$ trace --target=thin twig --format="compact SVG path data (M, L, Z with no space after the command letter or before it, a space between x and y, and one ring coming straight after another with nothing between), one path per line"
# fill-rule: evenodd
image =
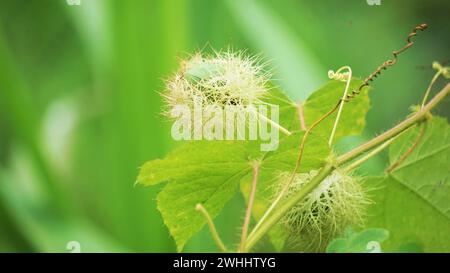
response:
M435 61L434 63L433 61L432 68L438 71L435 74L430 83L426 91L422 101L421 108L423 108L426 103L427 100L432 88L436 81L441 75L445 78L450 78L450 67L446 67Z
M444 71L440 70L434 75L434 76L431 81L427 89L422 101L421 108L425 105L432 88L432 87L438 78L442 73Z
M247 237L248 229L251 217L252 209L254 201L257 185L259 169L259 164L260 163L256 162L253 167L253 175L251 189L248 201L246 212L242 229L241 240L239 250L241 252L245 252L245 245Z
M305 122L304 114L303 109L303 104L300 102L297 104L298 116L300 122L301 128L302 131L306 131L307 129Z
M250 113L251 112L256 115L259 119L270 123L272 127L276 128L286 135L289 136L292 134L291 132L282 126L278 123L275 122L271 119L270 119L255 109L250 109Z
M421 140L425 132L426 123L421 126L420 125L420 130L418 135L416 138L416 139L411 147L395 162L385 171L388 173L390 173L397 168L400 164L404 162L409 155L411 155L415 148L417 147Z
M364 156L357 160L353 162L347 166L346 167L344 171L346 173L348 173L361 165L368 160L382 151L392 143L400 134L388 140L371 151Z
M215 226L209 214L202 204L198 203L196 206L196 210L200 212L205 218L209 227L210 231L215 242L217 246L222 252L226 252L227 250L225 246L221 240L219 236Z
M297 159L296 164L292 173L294 177L298 170L299 169L303 154L304 146L307 138L311 131L317 126L324 120L335 112L338 108L342 102L342 100L339 100L335 107L334 107L329 111L322 116L311 125L305 132L302 138L299 148L298 158ZM293 176L290 180L291 181L293 180Z

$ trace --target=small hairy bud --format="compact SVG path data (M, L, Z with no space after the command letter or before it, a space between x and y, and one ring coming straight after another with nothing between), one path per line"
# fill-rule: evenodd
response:
M259 103L261 98L268 92L266 84L269 79L268 73L264 72L263 65L261 65L258 58L249 56L241 52L233 52L229 50L224 52L217 52L212 55L204 55L197 53L181 63L181 69L172 77L166 81L166 89L163 96L169 109L179 104L191 106L195 100L199 100L204 105L215 105L223 107L229 105L238 105L247 106Z
M295 248L301 249L303 251L323 251L326 247L331 239L343 233L347 226L359 226L363 223L362 219L366 205L370 203L362 187L357 179L338 170L325 179L322 183L286 214L282 220L290 235L290 241L293 242ZM310 173L298 174L291 184L285 198L296 192L309 182L317 173L317 171L311 171ZM281 183L276 187L282 188L291 174L283 172L280 176Z

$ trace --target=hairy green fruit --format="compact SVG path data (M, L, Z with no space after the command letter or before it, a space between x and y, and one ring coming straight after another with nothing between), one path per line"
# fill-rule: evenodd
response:
M341 234L349 226L361 226L364 213L366 206L370 203L365 192L357 179L337 169L329 176L301 202L295 206L283 217L282 221L290 236L294 246L302 251L323 251L326 247L331 239ZM297 174L294 179L285 198L287 198L307 184L317 173L315 170L308 173ZM288 181L290 173L281 173L279 182L278 186L284 187L284 181Z
M172 77L166 81L166 91L162 94L169 108L182 104L188 106L193 104L194 100L198 100L204 105L215 105L223 107L229 105L239 105L246 106L261 103L261 98L268 93L267 83L269 79L269 74L265 72L257 57L248 56L242 52L224 51L226 52L217 52L213 55L209 55L198 53L186 60L182 62L180 70Z

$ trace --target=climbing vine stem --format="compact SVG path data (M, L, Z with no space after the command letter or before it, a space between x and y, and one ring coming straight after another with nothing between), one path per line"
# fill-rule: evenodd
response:
M378 154L386 148L402 134L400 134L386 141L369 152L363 156L352 162L352 163L345 167L344 172L348 173L352 171L360 166L368 160L374 156Z
M385 141L395 136L413 125L422 121L427 118L430 110L432 109L447 96L450 90L450 84L447 84L431 101L418 111L391 129L367 142L337 158L337 165L341 165L357 157L363 153L371 149Z

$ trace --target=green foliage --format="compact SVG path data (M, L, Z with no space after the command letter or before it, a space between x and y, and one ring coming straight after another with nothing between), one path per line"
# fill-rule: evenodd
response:
M298 156L298 147L300 139L303 137L304 132L299 132L283 139L280 143L280 147L277 151L269 153L265 156L261 164L256 193L252 213L255 220L259 220L268 208L275 197L278 189L280 172L284 171L291 172L293 169ZM331 154L326 139L316 134L312 134L307 140L303 154L305 160L298 172L308 172L312 170L320 168L324 163L325 159ZM287 235L281 223L275 226L269 233L270 239L276 249L280 251L283 247ZM251 186L251 173L250 173L242 179L241 186L241 190L246 200L248 200Z
M416 9L431 11L420 15L431 27L426 36L449 32L450 24L443 23L450 7L450 1L424 1L405 4L398 1L372 9L366 5L348 3L343 10L341 1L209 1L83 1L82 6L70 6L64 1L0 1L0 189L0 252L67 252L66 243L71 240L81 241L83 251L171 252L176 249L156 207L155 197L165 184L145 188L131 186L136 178L136 167L146 161L162 157L174 146L165 123L160 115L161 101L158 91L163 89L162 79L178 68L177 59L201 48L225 49L231 44L237 48L247 48L249 54L258 53L274 68L274 78L294 102L302 101L324 81L327 69L335 69L337 64L350 64L358 76L365 76L388 55L389 48L398 48L406 31L417 22ZM395 68L384 73L382 79L375 82L376 90L370 94L374 108L367 117L364 140L377 134L404 116L410 103L418 100L430 79L429 70L417 69L410 64L428 65L431 57L448 56L449 35L440 35L437 40L420 39L419 50L408 52ZM243 213L243 201L238 193L215 220L219 233L226 243L234 243ZM189 252L212 251L216 250L206 227L183 249ZM280 115L283 126L297 132L299 128L295 105L289 101L282 109ZM246 148L250 158L262 157L261 153L249 144ZM405 242L400 248L415 251L421 248L419 244ZM346 149L357 144L357 138L348 138ZM442 106L439 111L448 117L450 107ZM375 159L383 166L387 158L381 156ZM260 244L257 250L266 251L273 249ZM194 71L192 75L202 77L203 71ZM374 27L380 22L392 28ZM428 235L432 238L434 231L430 225ZM304 11L314 16L298 16ZM393 232L401 234L403 227ZM289 127L290 121L297 128Z
M165 181L170 181L159 194L157 198L158 207L169 230L176 242L178 251L182 250L187 240L200 230L205 223L205 219L194 209L197 203L203 204L212 217L216 216L235 193L238 183L243 176L252 169L248 161L248 156L244 148L243 143L223 141L224 142L192 141L181 146L164 159L160 160L150 161L143 166L137 181L148 186Z
M300 130L298 107L278 89L273 89L265 99L269 103L279 105L281 115L280 124L294 133L289 136L281 136L278 150L267 152L259 152L259 141L225 141L219 142L197 141L185 143L165 158L148 162L142 167L137 182L146 185L154 185L165 181L169 182L158 196L158 207L169 230L176 242L178 251L182 250L186 242L203 227L206 221L194 208L197 203L203 204L212 217L216 217L235 193L239 182L241 191L248 202L251 189L252 165L258 162L259 166L258 184L255 197L252 214L256 221L260 220L276 196L281 172L289 172L293 170L298 157L298 146L305 132ZM435 117L425 123L425 132L420 142L412 153L388 177L366 178L366 184L378 186L373 197L375 204L371 207L367 226L378 226L385 229L369 229L359 233L349 232L342 238L334 240L328 247L328 252L364 252L371 251L367 244L371 241L383 242L388 236L386 229L391 231L391 237L386 243L386 248L391 251L437 251L448 250L450 200L449 175L450 171L448 163L450 148L448 125L446 119ZM306 173L312 170L320 169L332 154L327 139L328 135L333 127L335 113L313 131L305 144L302 163L297 173ZM341 98L345 83L333 81L313 93L304 104L304 118L309 125L335 106L337 101ZM369 108L368 90L364 89L362 93L345 105L336 135L336 139L361 133L365 125L365 117ZM389 156L391 164L395 163L407 152L418 137L420 128L412 128L401 135L391 146ZM289 234L281 222L276 224L268 233L270 239L276 250L281 251ZM358 87L361 81L354 81L350 90Z
M154 185L164 181L169 182L157 197L158 207L171 234L177 243L178 250L181 251L187 240L200 230L207 221L194 209L197 203L203 204L212 217L217 216L225 204L234 194L239 181L251 181L251 168L253 160L261 160L261 184L264 185L264 177L269 181L274 179L279 171L292 169L297 156L298 142L304 132L298 132L288 137L282 136L277 151L260 153L259 141L244 142L240 141L194 141L183 144L177 149L164 158L147 162L142 168L137 179L137 183L145 185ZM289 129L299 128L295 105L278 89L274 89L266 96L265 101L279 106L280 114L280 124ZM329 155L329 150L323 138L315 137L308 143L310 148L305 150L305 157L310 159L304 167L306 171L320 167L325 157ZM259 206L259 198L255 203L255 211ZM264 194L256 194L264 198Z
M444 118L434 117L426 124L425 133L417 146L408 158L387 177L367 178L366 185L377 185L378 189L372 193L374 203L369 214L367 226L378 226L388 229L391 234L390 238L386 243L386 249L393 251L400 249L407 243L419 246L427 252L433 252L450 251L450 198L450 171L448 163L450 156L449 125ZM420 129L413 128L397 139L390 149L389 153L391 164L395 162L409 149L416 139Z
M370 106L368 94L369 88L363 88L360 94L345 104L342 111L338 127L337 126L335 137L333 141L335 142L343 137L353 135L360 135L365 127L365 118ZM313 93L305 102L304 107L305 122L308 127L311 124L333 108L342 97L346 82L334 81L330 81ZM337 111L328 118L319 124L315 131L324 134L330 134L337 114ZM349 88L349 92L358 88L362 82L361 80L353 79Z
M153 185L165 181L169 182L158 196L158 207L169 230L177 243L178 251L182 250L187 240L202 228L206 221L195 209L196 203L202 203L213 218L217 216L225 204L233 196L238 182L241 181L241 190L246 200L249 196L251 177L251 165L254 160L260 161L260 167L257 191L253 209L253 215L256 220L260 219L272 201L276 193L279 174L283 171L292 171L298 156L298 145L305 132L297 130L300 128L297 109L295 105L279 89L273 89L265 99L269 103L279 105L282 126L297 132L288 137L281 137L278 150L264 153L259 152L258 141L249 142L227 141L218 142L196 141L186 143L171 153L165 158L148 162L143 166L136 182L146 185ZM313 132L305 144L302 164L298 172L308 172L321 167L326 159L330 154L326 136L320 134L329 132L325 126L317 132ZM304 116L310 120L320 113L322 107L330 107L332 98L338 100L342 93L345 86L341 83L335 84L331 83L315 92L307 102L308 114ZM345 122L341 124L338 131L340 136L357 132L361 132L364 126L364 117L368 109L368 97L366 92L359 98L344 108L343 118L353 115L359 116L357 124ZM271 240L278 250L282 249L286 235L281 224L271 231ZM317 96L323 92L328 96ZM320 105L320 110L313 110ZM361 82L357 82L353 87L357 86Z
M450 250L449 242L450 238L450 220L438 211L426 201L392 177L380 177L366 179L366 184L377 185L379 189L372 192L372 199L374 203L368 211L367 227L381 227L390 231L390 237L384 245L386 251L400 251L405 244L413 244L418 246L426 252L446 252Z
M308 126L336 105L337 101L341 98L345 87L345 83L335 81L331 81L314 92L307 100L304 106L304 118ZM329 154L327 154L328 138L336 116L336 112L316 128L308 138L305 147L302 163L298 173L306 173L321 166L320 162L315 163L313 159L325 159ZM345 105L341 116L341 120L337 129L335 139L339 139L346 135L356 134L361 133L364 128L365 122L365 116L369 108L369 101L367 89L364 89L362 93L351 102ZM253 215L257 221L263 216L265 210L269 207L275 196L277 188L273 185L276 183L277 172L268 173L263 171L260 177L253 209ZM281 166L278 166L278 170L292 171L298 156L298 146L303 135L301 133L293 139L291 136L291 154L289 158L278 151L276 156L271 159L286 163ZM280 222L268 233L273 244L278 251L282 250L287 235L286 231ZM241 190L245 197L249 195L251 178L248 176L241 182ZM297 108L293 117L291 112L287 117L292 117L293 123L292 127L299 125ZM357 88L361 83L361 81L354 79L351 84L350 88ZM318 148L322 150L322 153L317 153ZM280 111L281 116L284 114Z
M392 177L411 190L429 203L448 218L450 218L450 128L445 118L437 117L433 117L430 121L419 126L425 126L423 135L417 146L404 162L391 173ZM391 145L389 155L391 164L397 161L411 146L417 138L421 128L415 128L407 132Z
M267 94L262 100L270 103L274 105L279 105L279 121L280 125L287 129L291 131L298 131L301 129L300 124L298 117L298 111L296 103L289 98L285 93L275 86L269 86L270 90ZM284 137L283 133L280 137Z
M243 142L223 141L218 142L206 141L190 141L176 149L163 159L159 159L147 162L143 166L138 176L137 183L148 185L154 185L166 181L179 179L196 174L200 176L214 175L219 170L226 172L232 172L236 170L249 167L247 163L248 157L244 148Z
M326 252L329 253L366 253L377 252L381 251L381 243L385 241L389 237L389 233L387 230L378 228L370 228L360 232L356 232L350 229L345 232L344 237L334 239L328 246Z

